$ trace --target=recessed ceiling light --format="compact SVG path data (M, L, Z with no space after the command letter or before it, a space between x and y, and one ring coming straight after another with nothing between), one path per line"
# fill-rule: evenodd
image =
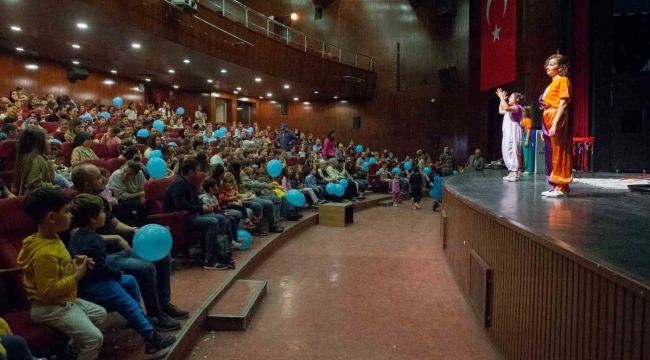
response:
M291 13L290 16L291 20L298 20L298 14L296 13Z
M180 87L178 85L174 85L173 88L177 89Z
M237 110L243 110L243 107L237 107Z
M273 100L271 101L270 102L270 103L275 104L278 102Z
M267 93L267 97L271 97L274 95L271 93Z
M227 70L225 69L221 69L221 73L227 73Z
M236 94L240 93L237 91L232 92L235 94Z
M174 73L176 72L172 69L169 69L168 72L170 73Z
M105 80L103 83L107 85L111 85L115 83L114 81L110 80Z
M138 43L132 43L132 47L137 49L141 48L141 45Z
M22 31L22 29L20 27L16 26L11 26L11 30L16 31Z
M189 59L184 59L183 62L187 64L191 62L190 61Z
M241 91L243 89L241 87L237 87L236 89L237 91Z
M299 99L300 98L296 97L292 100L297 101L299 101Z
M207 82L209 83L213 83L213 80L212 79L208 79Z
M152 80L148 78L145 78L145 79L146 82L150 82Z
M263 99L263 97L259 97L259 99Z
M26 67L26 69L33 70L39 69L38 68L38 66L34 64L27 64Z
M338 96L334 96L334 99L338 99Z
M290 85L284 85L285 90L286 89L289 89L290 87Z
M79 49L80 47L80 45L76 44L72 44L71 46L76 49Z
M85 23L78 23L77 26L78 28L83 29L87 29L88 25Z
M341 103L345 104L345 103L349 102L345 100L341 100Z
M256 83L257 82L261 82L262 80L262 79L258 77L259 78L255 78Z
M310 103L306 101L302 104L306 105L310 105Z
M79 61L73 61L71 62L75 65L79 65Z
M114 74L118 73L117 72L116 70L111 70L110 72Z
M318 91L314 91L314 94L318 94L319 92Z
M20 52L24 51L24 48L18 47L15 49Z

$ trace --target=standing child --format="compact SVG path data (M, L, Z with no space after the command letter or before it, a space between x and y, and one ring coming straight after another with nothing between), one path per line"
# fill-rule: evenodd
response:
M414 165L412 171L409 177L409 182L411 190L411 196L413 199L414 209L420 209L419 203L422 198L422 192L423 180L422 176L419 172L419 165Z
M78 282L86 275L87 265L94 266L93 259L81 255L73 260L56 233L69 229L72 216L70 212L71 208L69 197L59 189L48 187L42 187L27 195L25 202L25 213L38 224L38 232L23 240L23 245L18 257L18 263L22 268L24 276L23 283L28 299L31 303L31 318L35 323L53 327L71 337L66 350L69 356L81 360L96 360L103 343L103 333L97 328L104 323L107 314L105 309L93 303L77 298Z
M138 284L133 276L124 274L120 269L110 266L107 262L107 255L105 251L105 243L102 237L95 232L97 228L105 226L105 217L103 201L99 196L84 194L79 194L72 201L72 213L76 222L80 227L71 238L68 249L71 255L84 256L94 259L94 265L78 283L80 296L93 301L110 311L116 311L126 319L129 327L136 331L145 341L145 354L153 354L172 345L177 340L175 336L161 336L153 327L140 308L140 292Z
M398 204L401 204L400 191L400 187L399 174L395 173L393 174L392 187L391 186L392 194L393 206L398 206Z

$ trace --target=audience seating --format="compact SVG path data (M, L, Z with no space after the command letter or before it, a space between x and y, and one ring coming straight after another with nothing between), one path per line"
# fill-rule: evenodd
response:
M62 145L62 149L64 157L64 165L68 167L72 166L71 165L71 158L72 152L74 148L74 144L65 142Z
M51 133L57 131L59 125L58 122L41 122L40 125L42 127L49 133Z
M53 138L58 140L62 142L63 144L65 141L65 132L59 131L53 131L55 132L51 132L50 134Z
M115 158L119 157L119 148L120 144L113 144L108 147L108 150L110 158Z
M187 213L183 211L179 212L167 213L164 212L164 198L165 192L168 187L174 180L176 176L160 179L150 179L145 182L145 197L149 213L148 220L153 223L168 227L172 235L173 241L171 255L177 254L181 250L184 256L189 256L189 249L191 244L186 243L186 233L185 218Z
M144 154L145 150L146 152L147 146L144 144L134 144L134 146L135 146L140 150L141 154Z
M11 187L11 185L13 182L15 171L13 170L9 171L0 171L0 179L4 182L6 186Z
M89 160L84 160L79 163L82 164L90 164L94 165L99 168L104 168L108 169L106 160L102 159L87 159Z
M90 147L98 158L103 159L109 159L111 158L109 150L107 145L99 143L91 143Z
M126 159L122 158L111 158L106 161L106 166L107 170L109 170L111 174L121 167L126 163Z
M105 135L102 133L98 133L96 134L92 137L96 140L101 140L101 138Z
M1 170L8 171L14 170L16 154L17 145L18 141L16 140L7 140L0 142L0 154Z

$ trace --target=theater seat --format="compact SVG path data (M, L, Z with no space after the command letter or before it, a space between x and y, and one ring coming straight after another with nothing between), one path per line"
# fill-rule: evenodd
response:
M41 122L40 125L42 127L49 133L51 133L57 131L59 125L58 122Z
M182 211L178 212L168 213L164 213L164 198L165 192L168 187L174 180L175 176L167 178L159 179L150 179L145 182L145 197L149 214L148 219L150 223L158 224L169 228L173 241L171 255L181 252L188 257L191 244L186 242L186 232L185 219L187 212Z
M10 171L14 170L15 163L16 151L18 140L5 140L0 142L0 170L6 171Z
M90 147L98 158L103 159L109 159L110 157L110 153L107 145L99 143L91 143Z
M146 151L147 147L145 144L134 144L134 146L136 146L140 151L143 156L145 151Z
M122 158L111 158L106 161L107 168L111 173L111 174L121 167L126 163L126 159Z
M80 162L80 164L90 164L94 165L99 168L104 168L108 169L107 164L107 162L103 159L88 159Z
M62 143L66 142L65 137L65 133L61 131L55 131L49 134L53 137L53 138L58 140Z
M62 149L64 157L64 162L65 166L70 167L71 165L71 155L74 148L74 144L65 142L62 145Z

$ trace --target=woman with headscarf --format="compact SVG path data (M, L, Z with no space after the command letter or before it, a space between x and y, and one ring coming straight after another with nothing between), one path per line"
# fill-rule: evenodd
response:
M89 132L82 131L77 133L74 140L74 148L72 152L71 159L71 163L72 167L77 166L81 161L88 160L94 160L98 159L97 155L94 152L90 147L92 143L92 136Z

